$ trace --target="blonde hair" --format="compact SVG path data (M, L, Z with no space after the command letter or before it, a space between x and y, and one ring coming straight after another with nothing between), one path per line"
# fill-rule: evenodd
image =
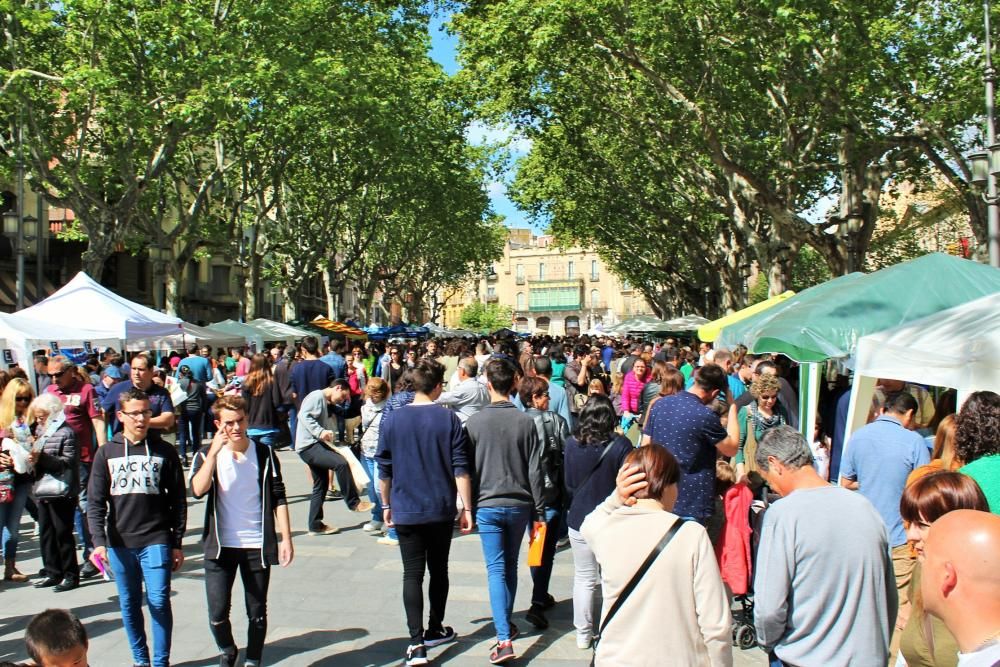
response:
M612 394L616 395L621 393L624 379L624 374L620 372L614 372L611 377L612 381Z
M772 391L777 393L780 389L780 384L777 377L769 374L761 374L752 382L749 392L755 398L759 398L762 393Z
M34 393L29 382L19 378L14 378L10 380L0 396L0 429L7 429L12 425L16 417L16 409L15 400L18 393L26 392L34 399Z
M590 381L588 387L588 393L591 391L598 390L601 394L605 394L604 386L603 382L599 379L595 378Z

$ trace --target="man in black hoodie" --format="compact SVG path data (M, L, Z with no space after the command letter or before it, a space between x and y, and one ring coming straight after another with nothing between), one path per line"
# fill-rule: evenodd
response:
M272 448L256 444L247 434L248 423L246 403L241 397L223 396L214 405L216 432L211 444L197 452L192 463L191 492L196 499L208 495L203 539L204 545L205 582L211 629L222 654L220 665L234 667L238 653L229 617L232 589L238 570L243 581L248 620L246 667L259 667L265 640L267 623L266 604L271 564L289 565L294 557L285 489L278 460ZM277 532L281 533L281 542L277 541Z
M133 665L168 667L173 618L170 602L171 572L179 570L183 563L182 540L186 524L186 491L181 463L176 450L148 431L152 414L149 398L144 392L133 387L123 392L118 399L117 417L124 429L95 454L89 485L88 520L94 545L90 560L100 569L110 568L115 577L124 624L131 648ZM142 605L144 585L152 619L154 653L152 663L145 633Z

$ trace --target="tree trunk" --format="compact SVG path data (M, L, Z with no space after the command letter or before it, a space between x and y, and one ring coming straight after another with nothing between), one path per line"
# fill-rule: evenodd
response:
M297 301L299 289L287 286L282 287L283 305L284 321L290 321L298 318L298 305Z
M249 270L249 275L245 285L241 286L245 294L244 298L246 317L248 321L260 317L259 310L262 304L258 304L257 299L258 289L260 281L261 265L261 256L257 250L257 226L253 225L251 229L251 240L248 254Z
M335 279L335 270L328 266L322 270L324 287L326 292L327 308L327 318L333 321L340 321L340 299L343 288L343 282Z
M180 275L181 269L174 261L167 261L164 266L164 310L166 314L176 317L181 317L181 302L180 289L181 277Z

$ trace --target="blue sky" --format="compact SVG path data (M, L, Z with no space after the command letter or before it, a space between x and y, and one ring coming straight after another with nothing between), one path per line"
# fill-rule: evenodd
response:
M442 29L448 17L436 14L431 17L430 26L431 45L430 56L441 65L448 74L454 74L461 68L456 59L458 39ZM487 188L495 212L505 217L507 226L520 227L531 226L525 215L507 198L505 183L497 181L488 184ZM508 128L492 127L481 124L474 124L469 131L469 139L474 143L509 141L512 133ZM515 158L526 154L530 147L526 139L511 141L511 153ZM510 180L513 174L508 174L506 180Z

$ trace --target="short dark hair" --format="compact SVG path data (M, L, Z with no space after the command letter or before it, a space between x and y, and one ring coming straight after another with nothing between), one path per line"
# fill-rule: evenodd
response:
M902 415L910 411L916 411L918 407L916 399L907 391L891 392L885 397L884 410L890 413Z
M343 342L338 339L331 340L329 345L331 352L340 353L343 346Z
M522 404L525 409L533 407L533 398L545 392L548 387L548 383L543 379L536 377L526 377L520 381L518 388L518 395Z
M319 343L316 337L311 335L308 335L302 338L302 348L309 353L313 355L317 354L319 347Z
M78 646L87 647L89 642L85 628L79 618L69 610L59 609L48 609L33 617L28 623L25 634L25 641L27 653L36 664L43 664L43 657L62 654Z
M134 367L134 365L137 360L141 360L145 362L145 370L153 370L154 365L150 357L144 353L140 353L133 356L130 363L130 368Z
M552 364L550 358L546 356L539 356L532 359L531 362L534 370L536 374L545 377L551 377L552 373Z
M664 446L655 443L651 445L635 449L627 455L624 463L624 467L638 466L645 475L647 486L635 493L636 498L649 498L659 500L668 486L678 483L680 478L680 467L675 457Z
M978 391L972 393L962 406L956 417L955 447L956 453L963 463L967 464L986 456L1000 453L1000 395L991 391Z
M125 403L132 401L139 400L149 402L151 402L147 393L135 387L130 387L121 393L118 398L118 408L123 409Z
M345 391L350 391L350 384L346 378L335 378L328 384L329 388L339 387Z
M414 391L423 394L430 394L435 388L443 383L445 369L443 365L432 358L426 357L412 369Z
M766 359L757 364L753 371L761 375L766 369L773 369L777 374L777 366L772 360Z
M721 367L715 364L708 363L701 367L698 371L695 378L695 384L705 391L717 390L724 393L728 387L728 382L725 373Z
M517 373L515 366L508 359L502 358L494 358L489 361L486 366L485 373L488 381L494 391L505 396L509 396L513 388L515 377Z

